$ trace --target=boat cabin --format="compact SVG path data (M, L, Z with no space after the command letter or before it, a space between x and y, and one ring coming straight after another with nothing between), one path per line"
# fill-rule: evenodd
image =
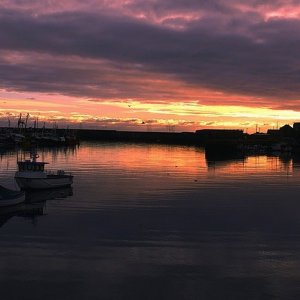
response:
M44 172L44 168L45 164L49 164L45 162L33 162L29 160L25 160L27 161L19 161L18 164L18 168L19 172Z

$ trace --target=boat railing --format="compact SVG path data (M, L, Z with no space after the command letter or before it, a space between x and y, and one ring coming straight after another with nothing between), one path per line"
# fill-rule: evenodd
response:
M47 170L46 173L48 175L63 175L72 176L72 173L70 172L66 172L62 170L53 171L51 170Z

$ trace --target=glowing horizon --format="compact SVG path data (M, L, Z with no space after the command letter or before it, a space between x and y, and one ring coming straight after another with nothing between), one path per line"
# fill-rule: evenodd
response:
M2 106L0 109L0 117L1 125L7 125L8 119L12 125L17 122L20 114L25 117L27 113L30 115L29 121L33 122L37 117L40 122L44 122L51 126L51 123L56 123L60 126L71 126L79 128L100 128L124 130L134 130L147 131L151 130L172 131L194 131L198 129L210 128L241 129L250 133L255 131L258 126L261 132L287 124L291 124L300 119L300 111L279 109L275 110L267 107L251 107L235 105L201 105L197 101L181 102L149 101L149 103L131 99L116 99L96 101L88 99L72 98L60 95L49 95L38 99L33 98L21 100L14 98L2 102ZM67 100L62 103L61 99Z

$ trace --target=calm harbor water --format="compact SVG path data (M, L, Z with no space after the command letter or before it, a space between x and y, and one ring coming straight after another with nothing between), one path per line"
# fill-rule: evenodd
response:
M74 150L45 150L39 152L41 158L50 163L49 168L69 170L75 175L73 189L67 188L28 194L26 204L0 210L0 281L1 299L192 299L299 299L300 292L300 160L279 157L257 156L233 160L207 161L203 150L199 148L174 146L106 143L92 144L87 143ZM0 184L12 188L16 187L13 178L16 167L17 152L7 152L0 155Z

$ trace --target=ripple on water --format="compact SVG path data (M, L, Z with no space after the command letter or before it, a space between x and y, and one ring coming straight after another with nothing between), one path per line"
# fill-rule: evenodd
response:
M34 197L44 205L33 208L30 204L8 214L0 211L0 286L2 295L9 295L8 299L27 299L27 294L32 299L100 299L106 299L298 299L298 291L300 255L300 201L300 165L292 160L282 160L278 157L249 157L243 160L206 161L203 149L191 147L105 143L84 143L74 151L58 150L39 150L40 157L50 163L50 169L65 169L75 174L72 192L52 198L47 193ZM0 180L3 185L14 187L13 178L16 167L16 152L9 152L0 157Z

